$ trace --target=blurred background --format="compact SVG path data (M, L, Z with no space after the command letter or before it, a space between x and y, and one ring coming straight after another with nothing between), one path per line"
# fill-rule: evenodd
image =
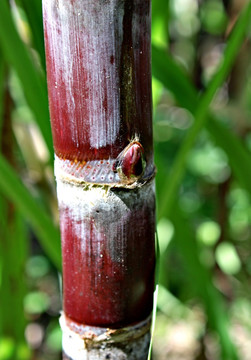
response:
M250 360L251 346L251 154L251 71L250 64L251 6L248 0L152 0L152 53L155 162L157 167L157 230L159 246L158 267L158 296L152 360L233 360ZM53 171L53 152L49 120L46 84L41 5L41 0L0 0L0 253L0 360L56 360L61 358L61 332L57 321L61 309L60 286L60 241L57 227L58 218Z

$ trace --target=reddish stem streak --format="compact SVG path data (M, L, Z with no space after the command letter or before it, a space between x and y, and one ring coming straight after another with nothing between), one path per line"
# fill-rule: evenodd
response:
M147 205L140 208L133 209L117 223L109 225L109 218L103 229L97 231L96 224L99 220L99 214L84 220L84 226L86 230L85 239L81 239L76 235L73 227L74 221L67 212L63 210L62 219L64 223L63 239L64 301L64 310L67 316L78 322L90 325L116 327L121 326L145 319L152 312L152 298L154 282L154 244L152 240L154 235L154 210ZM85 243L85 250L82 250L83 242ZM110 234L111 230L115 232L112 237ZM152 220L150 227L148 220Z
M97 160L100 167L106 166L112 182L120 172L125 179L146 175L143 179L148 179L153 173L151 86L150 41L150 0L43 0L44 23L49 99L51 120L55 152L59 158L76 162L67 162L68 172L79 179L88 182L88 176L84 177L84 171L94 164L93 160ZM111 190L121 201L124 212L118 207L110 206L108 213L103 213L105 208L87 211L80 201L74 209L69 201L60 203L61 194L58 190L62 241L63 263L64 310L67 317L81 324L115 327L123 326L146 318L152 311L155 254L154 253L154 206L153 189L149 199L143 196L145 190ZM85 167L82 173L77 173L81 165ZM126 148L131 141L133 146Z
M47 72L50 109L55 152L59 157L81 161L114 158L121 152L136 135L140 135L140 141L144 148L146 157L150 162L152 158L151 91L150 37L150 0L110 0L106 2L99 0L92 3L83 0L82 8L89 18L78 11L78 1L73 1L71 6L69 0L65 0L68 18L65 20L61 10L54 6L50 14L45 4L44 9L45 39L47 59ZM107 137L95 143L91 137L91 128L95 124L98 132L103 126L106 130L101 136ZM72 73L70 81L64 74L67 70ZM52 46L52 40L56 35L58 43ZM94 70L89 67L90 63L96 63ZM110 127L117 127L111 136ZM55 46L59 46L59 50L55 53ZM68 32L64 31L68 25ZM107 13L113 11L112 15Z

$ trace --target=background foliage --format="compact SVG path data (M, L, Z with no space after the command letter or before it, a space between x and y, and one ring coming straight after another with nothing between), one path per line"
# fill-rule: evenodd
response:
M157 316L152 358L156 360L223 359L249 359L251 347L251 310L250 306L251 254L251 155L250 115L251 111L250 33L251 5L247 0L153 0L152 43L154 130L158 216L157 227L160 247ZM53 166L53 152L47 100L41 5L41 0L0 0L0 11L0 225L0 360L21 359L60 359L61 335L58 323L58 314L61 308L59 285L60 281L60 246Z

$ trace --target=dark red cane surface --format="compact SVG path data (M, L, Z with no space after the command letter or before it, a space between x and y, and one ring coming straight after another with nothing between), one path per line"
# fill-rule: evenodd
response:
M108 220L102 230L97 231L99 212L93 217L84 219L86 232L84 238L80 239L74 230L74 222L66 208L61 214L61 224L63 223L62 241L63 245L64 300L64 310L67 316L78 323L100 326L118 327L143 320L151 313L153 304L154 270L155 259L154 254L154 212L149 203L137 207L129 212L117 222L109 224L109 214L107 214ZM113 230L116 234L115 238L106 236ZM83 241L85 245L83 251Z
M94 159L99 161L113 159L112 164L120 153L131 143L139 142L144 150L145 170L138 158L138 148L133 147L132 155L138 162L134 168L128 152L126 159L119 164L127 177L136 172L153 173L152 136L151 77L150 50L150 0L61 0L57 1L43 0L43 6L48 88L51 120L55 152L59 158L87 164ZM64 310L67 317L81 324L112 327L120 327L146 318L152 312L154 280L154 200L138 203L135 199L135 207L131 206L128 212L114 223L104 225L102 231L97 233L95 222L99 221L99 213L80 219L88 230L80 238L75 228L74 219L69 208L65 207L60 209L63 261L63 294ZM90 69L90 61L96 64L98 74ZM114 6L114 13L106 16L106 10ZM116 238L110 235L113 230L118 233ZM96 139L93 133L94 127L99 135ZM107 214L108 221L111 216ZM103 34L108 34L106 39ZM97 86L97 74L99 81Z
M110 31L114 33L115 42L117 46L111 53L100 48L91 48L92 37L102 37L102 22L96 31L78 23L78 13L73 11L67 15L72 18L68 52L71 56L71 74L72 80L70 86L64 82L64 72L60 71L60 63L64 63L64 52L57 52L57 59L50 45L53 32L58 35L58 47L64 46L63 28L68 25L59 16L59 9L52 14L54 22L52 26L44 4L44 23L47 69L47 76L52 128L55 152L59 157L74 160L84 161L114 158L138 135L145 150L145 156L148 161L152 161L152 127L150 37L150 0L110 0L106 3L114 3L114 16ZM99 107L100 114L105 114L106 124L101 124L108 129L115 116L119 116L119 125L116 137L111 144L110 138L103 142L108 144L102 147L90 140L90 128L93 120L100 129L99 118L92 119L95 107ZM93 87L94 80L97 74L92 72L86 64L94 57L100 62L99 75L101 91L97 91L97 87ZM101 16L94 5L90 5L90 1L82 0L83 6L89 12L89 16L95 22L99 23ZM102 38L101 43L108 49L112 38ZM69 90L71 94L71 100L74 105L69 108ZM117 79L115 84L110 82L109 78ZM112 94L108 91L111 87L115 89ZM106 11L105 1L102 12ZM109 138L109 130L106 136ZM75 126L71 126L74 121Z

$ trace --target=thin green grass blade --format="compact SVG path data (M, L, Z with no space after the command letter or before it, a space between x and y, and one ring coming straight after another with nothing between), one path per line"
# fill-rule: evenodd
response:
M43 31L42 10L42 1L40 0L32 0L34 1L26 0L20 0L18 1L16 0L17 3L21 5L25 12L30 26L33 39L33 43L35 48L38 52L40 56L41 64L44 70L45 70L45 60L44 43L43 39L44 39Z
M1 143L2 131L3 122L4 104L4 95L5 77L5 63L2 55L0 50L0 141Z
M222 360L235 360L239 359L234 345L230 337L229 330L229 322L228 317L223 300L219 293L214 286L212 280L211 275L208 270L201 263L199 259L199 254L198 247L191 230L178 207L175 207L175 210L173 210L171 216L175 229L175 240L180 250L181 255L183 256L188 273L190 274L191 284L195 289L203 302L211 325L219 337L222 352L221 357Z
M52 162L53 159L53 148L49 117L48 102L45 77L40 74L36 68L25 46L17 32L11 13L6 0L0 0L0 46L4 57L9 64L11 64L16 71L22 85L27 102L34 114L50 153Z
M242 12L234 28L228 41L223 61L204 94L199 99L194 115L195 120L186 137L176 157L169 177L167 189L163 197L159 213L161 217L164 214L170 214L173 205L177 190L184 174L186 158L196 139L198 134L205 125L210 104L216 92L228 74L241 46L243 38L250 21L251 13L251 4L249 3Z
M251 177L251 156L247 149L243 145L239 139L230 129L223 125L209 112L207 116L208 120L205 125L213 140L220 147L225 151L228 157L229 163L233 171L241 186L243 186L251 195L251 184L249 180ZM174 61L171 57L167 55L165 51L164 51L155 47L153 49L153 73L157 78L167 88L173 93L180 105L194 113L197 105L197 97L195 88L184 74L179 66ZM179 80L177 85L173 76L174 72Z
M30 224L37 235L44 250L54 263L59 270L61 267L61 258L60 241L59 230L54 226L52 221L42 208L38 205L36 200L32 196L17 176L16 174L1 154L0 155L0 186L1 192L5 194L15 205L21 212Z
M16 313L13 318L19 319L18 324L15 324L15 328L17 343L20 344L24 343L25 340L24 335L25 326L27 321L24 316L23 299L27 291L26 287L24 269L27 259L28 255L28 251L29 245L27 241L28 234L27 233L27 227L21 214L16 208L15 211L15 215L13 221L13 225L8 228L12 241L10 251L11 262L7 265L11 268L11 280L15 279L17 286L15 290L17 293L16 298L12 300L14 302L13 307ZM20 276L23 276L23 281L20 281ZM13 298L15 295L14 291Z
M158 80L168 89L174 94L177 100L181 105L189 110L193 113L197 105L197 93L186 74L181 69L167 53L165 50L159 48L152 44L152 72L154 77Z
M169 0L154 0L152 3L152 42L159 45L164 47L165 48L167 47L169 42L168 35L168 27L170 11L170 7Z
M227 154L229 163L235 175L238 180L240 185L244 188L251 194L251 181L250 183L251 175L251 154L244 146L237 136L232 132L224 125L219 121L218 121L209 114L209 120L206 127L216 144L222 148Z
M25 340L24 333L26 324L26 320L24 316L23 305L23 298L26 291L26 287L23 270L25 265L28 251L26 228L24 222L19 213L13 207L11 203L1 197L2 206L1 207L1 235L0 239L1 275L1 295L0 299L1 317L1 333L2 337L11 337L14 343L12 359L18 359L18 346L25 346ZM2 205L4 201L5 206Z
M5 203L2 195L0 193L0 211L1 215L0 220L0 305L2 308L2 302L4 298L4 284L3 277L4 263L2 245L1 239L5 238L4 237L6 226L6 220L4 215L5 213L5 206L4 208ZM4 335L4 334L5 314L2 314L4 315L0 317L0 340Z

